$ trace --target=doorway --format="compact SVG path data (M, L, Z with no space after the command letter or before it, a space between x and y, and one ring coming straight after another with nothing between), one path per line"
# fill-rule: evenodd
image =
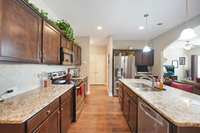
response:
M102 46L91 46L90 49L90 69L89 73L90 77L90 84L93 85L105 85L106 83L106 48Z

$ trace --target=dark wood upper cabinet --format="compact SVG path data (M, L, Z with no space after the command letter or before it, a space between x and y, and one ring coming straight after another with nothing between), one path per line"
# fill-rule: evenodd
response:
M77 64L80 65L81 65L81 47L79 45L77 48L77 59L78 57Z
M75 44L73 44L73 52L74 56L73 57L73 61L74 63L73 64L77 65L81 65L81 47Z
M43 63L48 64L60 64L60 44L61 46L60 32L59 32L54 28L46 22L44 20L43 25L43 51L42 49L43 53Z
M31 8L27 7L22 1L18 0L0 0L0 60L3 61L27 62L32 63L40 63L41 59L40 57L41 41L41 28L42 20L40 16L33 12Z
M66 48L70 51L74 50L73 49L73 43L65 38L64 36L61 36L61 47Z
M154 50L152 50L149 52L145 53L141 50L136 50L135 55L135 64L138 65L142 65L153 66L154 64Z
M143 60L142 62L143 58L143 54L142 50L136 50L135 53L135 64L138 65L139 65L143 64Z

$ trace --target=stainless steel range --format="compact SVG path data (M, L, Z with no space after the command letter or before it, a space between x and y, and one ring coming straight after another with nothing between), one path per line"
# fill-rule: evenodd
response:
M73 103L73 122L76 122L80 115L83 109L84 105L84 100L86 95L85 94L84 85L85 87L84 83L85 84L83 80L84 79L72 79L72 82L70 83L74 84L73 91L73 101L72 99ZM53 84L59 85L66 84L68 83L67 81L67 77L66 79L67 73L64 71L60 71L56 72L48 73L49 77L52 81L52 85Z

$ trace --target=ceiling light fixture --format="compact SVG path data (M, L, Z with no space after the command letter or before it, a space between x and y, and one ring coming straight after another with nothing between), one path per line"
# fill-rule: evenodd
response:
M144 30L144 26L139 26L138 29L140 30Z
M188 41L196 37L197 35L193 29L191 28L186 24L186 28L182 31L180 36L178 40L184 41ZM186 22L188 20L189 16L189 2L190 1L186 0L186 10L185 8L186 15Z
M98 30L102 30L103 29L102 26L98 26L97 29Z
M146 53L151 51L151 47L148 46L148 20L149 14L144 14L144 16L146 20L146 34L145 47L143 48L143 52Z
M188 51L192 49L193 45L189 43L191 42L189 41L187 41L186 46L185 44L184 49Z

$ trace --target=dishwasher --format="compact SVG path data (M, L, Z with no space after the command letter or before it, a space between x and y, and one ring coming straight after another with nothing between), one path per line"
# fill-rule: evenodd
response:
M170 133L170 123L166 120L159 114L156 112L149 106L143 102L144 101L139 100L138 113L138 133Z

